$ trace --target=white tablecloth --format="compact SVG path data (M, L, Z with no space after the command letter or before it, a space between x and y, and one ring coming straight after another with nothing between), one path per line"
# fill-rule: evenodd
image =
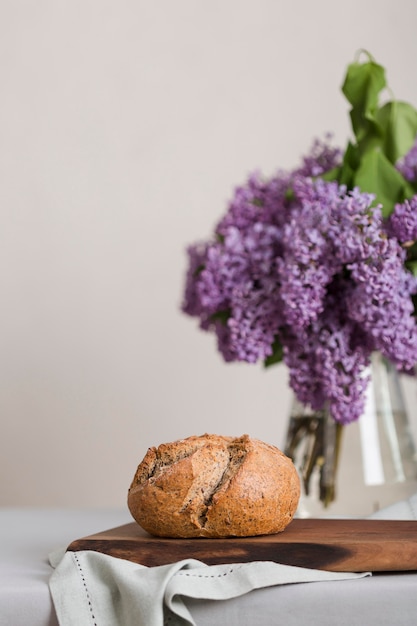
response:
M296 584L257 590L239 598L217 602L198 600L187 600L187 605L198 626L211 626L225 623L229 626L271 626L282 624L288 626L310 624L324 626L362 626L366 624L382 626L415 626L417 622L417 572L404 573L376 574L371 577L355 580ZM107 511L31 509L2 508L0 514L0 626L58 626L49 591L48 584L52 569L48 561L48 554L55 549L67 545L74 539L129 522L131 519L127 511Z

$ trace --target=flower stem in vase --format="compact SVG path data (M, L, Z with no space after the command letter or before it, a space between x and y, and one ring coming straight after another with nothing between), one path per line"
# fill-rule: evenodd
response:
M336 495L336 481L338 465L340 455L343 427L340 423L336 423L327 413L324 419L324 446L323 463L320 475L320 499L323 503L325 507L329 506L335 499Z
M318 474L318 497L325 508L334 501L336 496L336 477L342 437L343 426L335 422L329 415L327 410L313 411L295 400L289 423L286 442L284 450L285 454L291 458L299 471L305 496L311 496L312 479Z

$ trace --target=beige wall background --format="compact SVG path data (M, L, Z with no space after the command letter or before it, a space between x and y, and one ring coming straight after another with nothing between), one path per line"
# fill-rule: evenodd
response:
M124 506L132 475L149 446L207 431L238 435L246 433L282 446L291 396L283 365L266 372L259 366L225 364L216 352L214 338L198 330L196 322L180 314L187 244L208 236L236 186L256 167L269 174L279 167L293 167L315 137L333 130L337 142L344 146L349 130L348 107L339 89L346 67L359 47L367 48L387 69L389 81L396 96L417 104L417 39L415 35L417 12L415 0L280 1L268 0L164 0L149 2L142 0L13 0L0 3L0 419L0 505Z

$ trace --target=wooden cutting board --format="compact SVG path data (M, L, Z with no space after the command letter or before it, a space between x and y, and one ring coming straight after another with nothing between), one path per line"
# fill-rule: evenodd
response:
M275 535L243 538L209 539L203 538L189 539L160 538L149 535L134 522L73 541L66 549L71 551L92 550L148 566L158 566L190 558L199 560L209 565L264 560L290 565L333 571L394 571L417 570L417 521L322 519L294 519L283 532Z

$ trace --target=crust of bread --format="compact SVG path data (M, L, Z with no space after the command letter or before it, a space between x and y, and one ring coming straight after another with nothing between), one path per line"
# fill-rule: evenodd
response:
M128 507L135 521L152 535L168 537L242 537L277 533L283 531L295 514L300 495L300 481L292 461L276 447L245 435L237 438L205 434L150 448L138 467L128 492Z

